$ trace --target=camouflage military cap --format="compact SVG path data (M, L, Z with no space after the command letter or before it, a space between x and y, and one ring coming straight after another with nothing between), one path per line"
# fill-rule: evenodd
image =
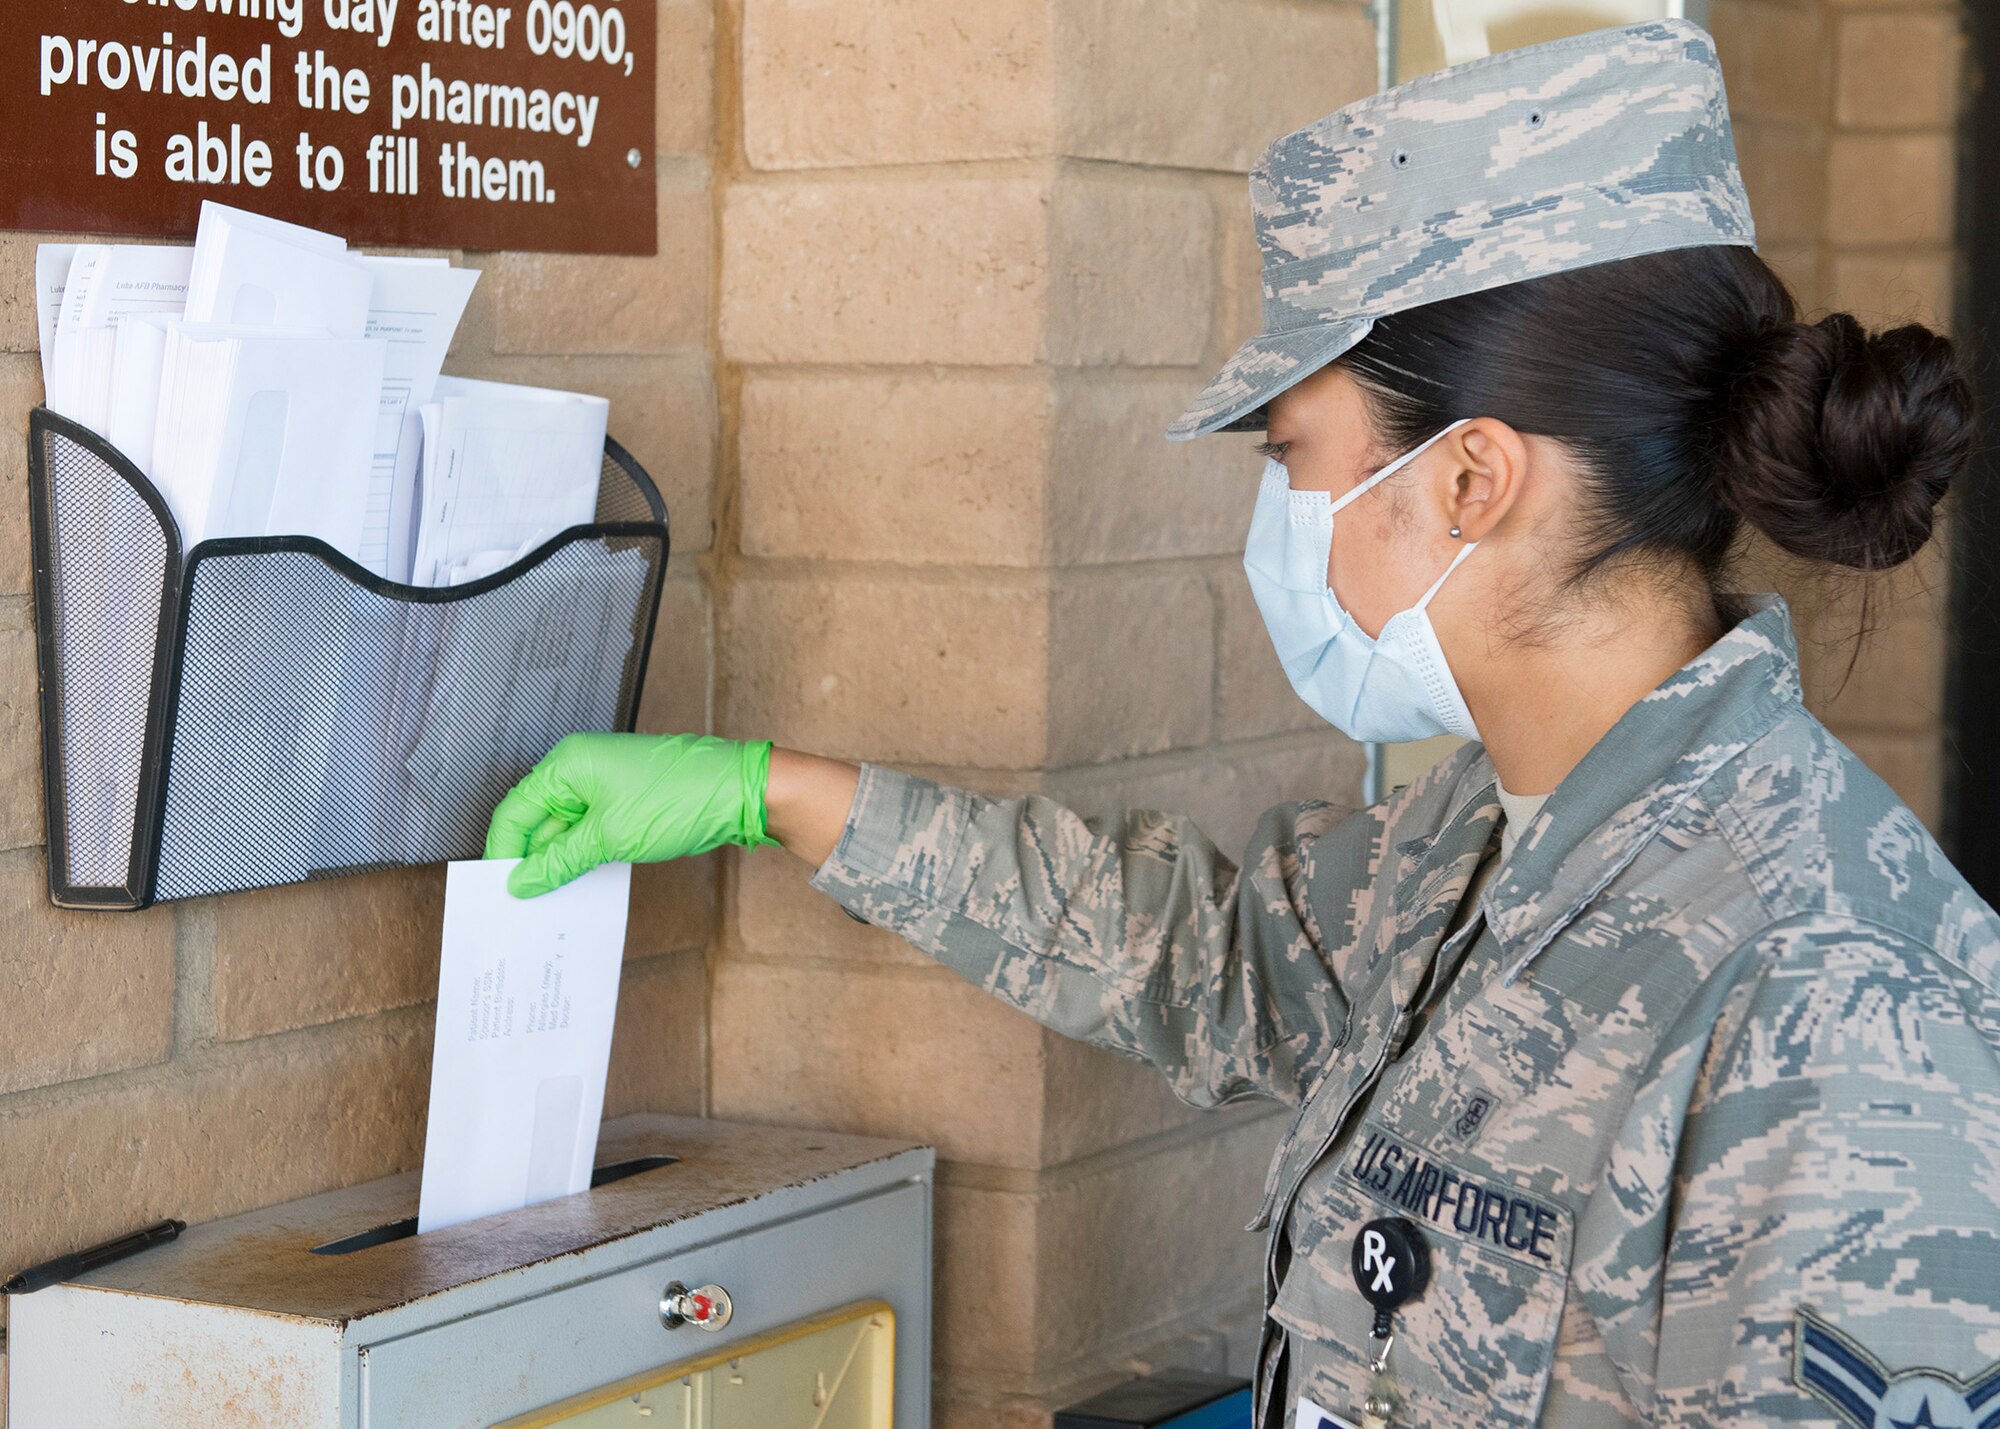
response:
M1710 34L1687 20L1668 19L1597 30L1472 60L1383 90L1270 144L1249 177L1253 216L1262 257L1263 331L1242 346L1165 434L1171 439L1264 428L1267 401L1359 343L1382 315L1520 280L1666 249L1713 244L1755 245L1753 223L1735 152L1722 75Z

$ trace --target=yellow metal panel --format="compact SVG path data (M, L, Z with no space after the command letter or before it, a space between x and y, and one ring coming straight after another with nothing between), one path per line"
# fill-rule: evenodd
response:
M496 1424L491 1429L698 1429L892 1429L894 1374L894 1312L887 1303L875 1301L856 1304L618 1381Z

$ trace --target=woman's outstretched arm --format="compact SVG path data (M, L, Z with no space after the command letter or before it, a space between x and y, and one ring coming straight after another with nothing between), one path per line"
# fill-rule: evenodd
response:
M1134 809L1107 819L1088 819L1045 796L992 797L869 763L861 768L841 830L815 825L810 850L829 847L812 883L862 920L892 931L976 984L1058 1032L1152 1064L1185 1102L1204 1106L1258 1093L1294 1103L1344 1039L1348 1008L1307 889L1315 866L1358 829L1323 844L1342 811L1310 800L1267 810L1239 868L1185 815Z
M656 861L702 853L724 844L779 844L817 868L812 882L862 920L883 926L1051 1028L1155 1065L1182 1099L1201 1106L1256 1093L1294 1102L1345 1035L1347 1007L1307 885L1349 887L1365 874L1366 829L1354 824L1330 840L1341 812L1316 801L1282 805L1265 813L1240 869L1186 816L1135 809L1112 821L1090 821L1043 795L998 799L889 769L710 737L587 734L565 738L499 805L488 835L487 856L522 859L508 886L524 897L547 891L608 860Z
M774 746L771 755L765 798L765 829L791 853L814 866L823 863L837 844L855 796L861 770L854 764Z

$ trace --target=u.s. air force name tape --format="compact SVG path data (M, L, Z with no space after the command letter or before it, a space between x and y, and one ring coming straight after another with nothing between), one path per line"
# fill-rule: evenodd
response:
M1557 1264L1565 1218L1563 1208L1437 1160L1386 1131L1364 1125L1362 1141L1346 1165L1346 1175L1373 1198L1452 1234L1487 1246L1513 1258L1549 1266Z

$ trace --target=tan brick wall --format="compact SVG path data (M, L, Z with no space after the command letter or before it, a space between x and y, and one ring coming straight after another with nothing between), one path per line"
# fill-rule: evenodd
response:
M720 70L743 84L719 109L724 529L717 543L719 728L918 769L999 793L1039 788L1090 814L1141 804L1192 811L1226 848L1240 848L1257 811L1285 797L1358 795L1359 751L1321 725L1300 719L1260 629L1246 647L1239 548L1255 466L1244 438L1171 445L1159 433L1259 317L1244 175L1264 142L1373 88L1374 32L1355 0L1008 0L970 10L929 0L851 7L739 0L722 32ZM1257 1287L1258 1239L1242 1232L1276 1128L1267 1107L1204 1117L1178 1105L1149 1070L1054 1037L887 935L854 924L805 886L809 869L769 850L730 861L723 933L712 954L710 1089L714 1114L920 1136L941 1149L936 1380L940 1425L1045 1425L1049 1410L1138 1367L1170 1360L1243 1370Z
M1143 801L1195 810L1226 845L1241 843L1258 808L1301 790L1352 797L1360 764L1345 742L1298 719L1260 641L1247 653L1235 555L1248 467L1224 445L1170 446L1158 432L1257 317L1242 174L1265 140L1371 88L1372 34L1357 0L1018 0L972 9L923 0L874 7L670 0L661 5L659 256L645 260L466 253L486 274L453 354L458 372L596 390L613 399L615 432L662 482L674 520L675 549L641 726L774 736L839 755L892 760L999 791L1045 787L1092 811ZM938 1349L943 1423L1045 1422L1047 1407L1135 1365L1242 1362L1256 1241L1240 1231L1272 1134L1268 1109L1197 1118L1144 1069L1056 1038L810 893L802 866L771 852L639 871L608 1109L703 1110L925 1138L942 1149ZM39 394L28 274L37 234L0 240L0 391L17 429L0 464L0 880L19 915L0 953L0 1166L7 1167L0 1267L35 1260L165 1214L200 1220L414 1165L419 1153L442 876L434 868L190 903L130 917L59 914L44 902L21 416Z
M1361 757L1290 696L1242 584L1237 554L1255 467L1243 437L1170 445L1158 433L1259 316L1243 173L1266 140L1373 88L1374 36L1360 0L661 1L660 255L649 260L465 254L487 272L454 359L465 373L594 389L614 399L614 429L664 485L676 549L641 716L646 730L707 729L895 763L1000 793L1043 789L1089 815L1140 805L1191 811L1227 850L1240 846L1257 811L1287 796L1357 797ZM1247 1370L1259 1244L1242 1231L1276 1128L1267 1107L1192 1114L1144 1068L1054 1037L812 893L798 862L764 850L639 871L608 1108L689 1111L922 1138L940 1147L937 1357L940 1426L1044 1426L1049 1409L1137 1367L1175 1362ZM16 427L0 454L0 888L13 912L0 969L0 1269L168 1215L204 1219L415 1165L420 1147L441 879L436 869L191 903L131 917L58 914L44 899L21 416L40 393L30 303L33 235L0 236L0 393ZM1766 250L1812 304L1941 314L1950 304L1951 5L1717 0L1715 15ZM1815 656L1815 697L1842 732L1928 814L1937 782L1935 603L1912 596L1837 701Z
M0 907L8 911L0 956L0 1274L169 1215L196 1222L409 1168L420 1162L441 904L442 870L430 869L178 904L136 915L59 913L46 903L25 484L26 410L41 397L31 271L38 234L0 235L0 396L9 435L0 445ZM464 253L461 260L486 272L454 352L454 371L579 387L612 397L615 432L662 483L674 518L675 553L643 710L649 728L702 726L708 721L712 636L705 570L712 539L718 436L713 330L713 11L695 0L660 0L660 255L643 260ZM704 1110L707 950L714 923L716 860L708 859L639 874L606 1110Z

